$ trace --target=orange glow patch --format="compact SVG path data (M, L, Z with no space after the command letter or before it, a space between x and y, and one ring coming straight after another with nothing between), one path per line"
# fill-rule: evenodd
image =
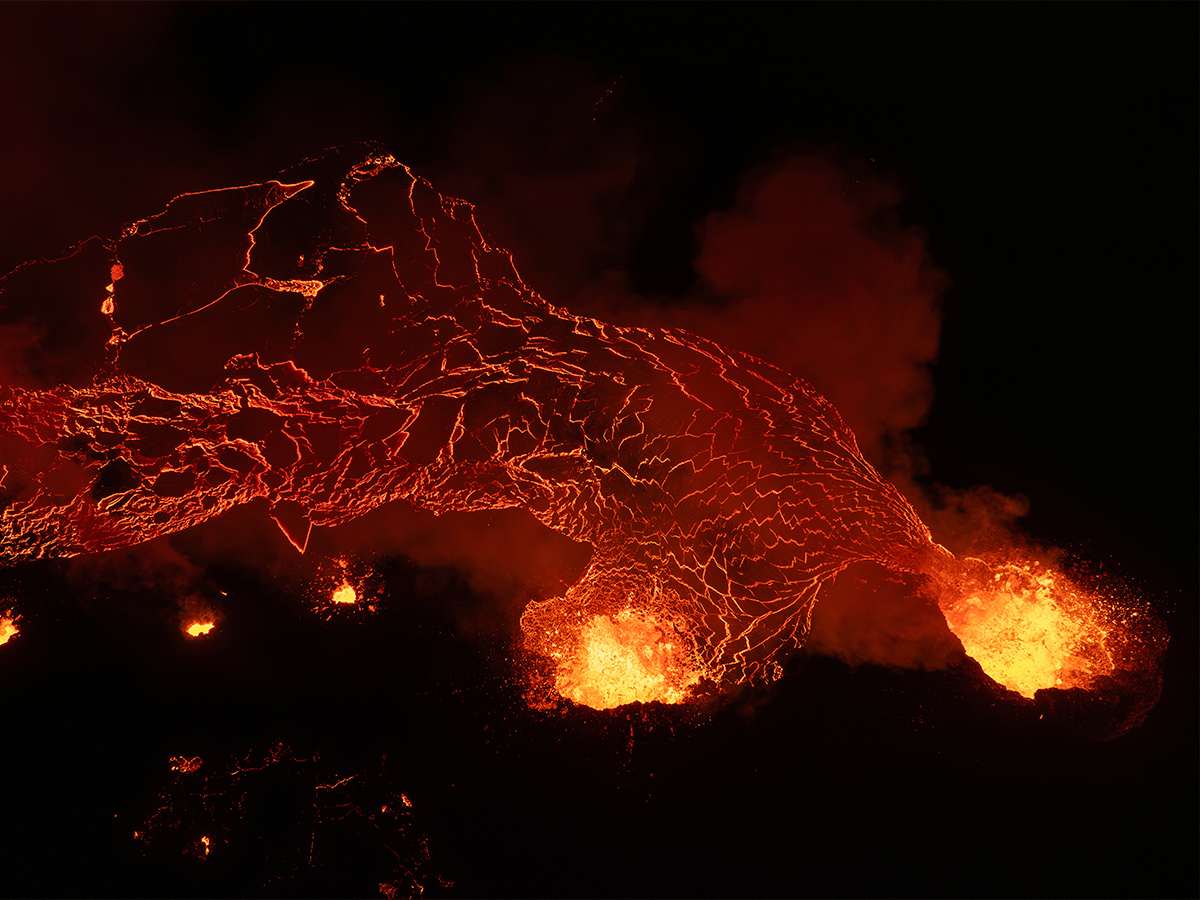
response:
M4 644L19 633L19 629L16 620L18 619L10 614L0 617L0 645Z
M966 653L976 660L989 677L1011 690L1031 699L1040 688L1089 688L1097 676L1110 674L1115 666L1107 644L1110 626L1104 601L1071 583L1064 575L1036 563L1004 563L992 569L990 576L975 577L957 597L946 597L940 604L948 625L962 643Z
M701 680L702 672L694 667L684 641L668 626L663 625L652 615L627 609L614 616L596 615L583 627L578 650L574 657L559 667L556 683L559 694L573 702L599 709L608 709L635 702L681 703L687 696L688 689Z
M206 622L195 622L189 625L186 629L186 633L190 636L194 637L206 635L212 631L216 624L210 620Z
M344 582L334 590L331 596L331 601L335 603L346 604L352 604L356 602L358 598L355 588L347 582Z
M339 557L320 562L309 593L309 604L313 612L325 621L332 621L335 617L348 621L363 621L377 611L383 584L378 574L366 562Z

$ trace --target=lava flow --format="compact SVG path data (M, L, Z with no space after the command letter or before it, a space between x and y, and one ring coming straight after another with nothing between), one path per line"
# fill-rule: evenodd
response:
M637 701L679 702L700 683L732 684L776 678L783 655L803 644L819 589L857 560L928 578L942 591L947 620L991 675L1021 692L1082 682L1102 670L1106 632L1076 614L1084 601L1048 601L1049 584L1002 566L978 588L970 581L981 564L957 560L935 541L908 502L865 461L839 413L807 383L764 362L681 330L616 327L553 307L522 282L509 254L486 241L468 203L443 197L388 155L351 147L305 162L277 181L176 197L161 214L130 224L116 239L86 241L61 260L22 267L3 283L3 300L17 312L35 308L39 279L52 269L78 285L78 316L86 321L73 364L52 385L0 386L0 432L4 433L0 551L9 559L68 556L130 546L211 520L242 504L264 500L287 539L303 553L313 526L333 527L400 498L436 513L523 507L546 526L594 549L585 574L561 595L531 603L520 619L528 650L558 666L553 681L562 697L601 708ZM331 594L336 604L358 597L348 580ZM946 600L947 585L966 592Z

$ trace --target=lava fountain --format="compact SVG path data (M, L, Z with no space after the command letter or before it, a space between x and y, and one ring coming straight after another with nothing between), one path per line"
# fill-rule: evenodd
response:
M992 566L980 560L968 560L976 564L973 571L944 593L941 603L948 626L961 641L966 652L980 664L986 674L1006 688L1032 699L1037 690L1049 688L1089 688L1097 677L1111 675L1114 669L1113 652L1109 645L1110 631L1115 627L1106 600L1072 583L1063 573L1034 562L1010 562Z
M612 616L595 615L579 630L572 654L552 650L551 655L559 662L555 686L561 696L577 703L599 709L607 709L635 702L680 703L704 674L683 637L672 626L661 623L654 615L628 608Z
M287 539L302 553L313 526L333 527L399 499L437 513L523 507L546 526L593 548L587 570L560 595L531 602L520 619L528 651L556 666L552 681L560 697L601 709L636 701L680 702L702 682L727 685L775 679L784 656L803 644L819 589L860 560L928 579L952 628L989 674L1026 696L1043 687L1080 686L1110 670L1111 625L1057 573L955 558L937 543L904 497L866 462L839 412L807 383L764 362L679 329L619 328L548 304L522 281L509 254L485 240L469 203L444 197L387 154L354 146L303 162L280 180L176 197L160 214L129 224L116 238L87 240L59 260L22 266L0 285L10 316L38 310L45 278L75 285L80 330L73 332L73 360L50 385L0 386L0 432L4 433L0 552L11 560L93 553L133 545L217 518L240 505L264 500ZM348 580L331 597L337 603L356 597Z

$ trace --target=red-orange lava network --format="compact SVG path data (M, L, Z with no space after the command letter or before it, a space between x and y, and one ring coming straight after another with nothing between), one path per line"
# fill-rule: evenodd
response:
M638 701L680 702L702 680L722 685L776 677L783 654L803 644L819 589L851 563L866 560L932 579L950 625L991 677L1028 696L1043 687L1084 686L1113 667L1097 602L1050 571L957 560L935 542L908 502L865 461L839 413L807 383L757 359L680 330L618 327L556 309L523 283L508 253L487 243L468 203L443 197L389 156L354 148L304 162L283 180L179 196L159 215L132 223L113 241L89 240L58 262L93 287L81 307L104 319L90 368L48 389L0 388L0 430L11 436L5 447L0 553L11 559L76 555L127 547L210 520L252 500L266 500L285 535L303 553L313 525L333 527L400 498L437 513L522 507L551 529L594 548L588 569L560 596L531 603L520 620L529 649L557 665L555 687L567 699L602 708ZM36 264L10 274L2 289L19 293ZM332 592L333 603L353 603L356 589L347 580Z

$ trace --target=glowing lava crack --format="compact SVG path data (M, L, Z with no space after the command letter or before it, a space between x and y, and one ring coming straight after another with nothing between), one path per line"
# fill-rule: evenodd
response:
M617 327L555 309L522 282L508 253L487 244L467 203L442 197L389 156L342 150L300 165L289 180L179 196L160 215L132 224L113 242L89 241L50 266L74 267L81 284L78 310L101 338L79 352L93 362L46 386L0 387L0 433L4 434L0 551L8 559L75 555L129 546L204 522L252 500L265 499L286 536L302 551L312 525L335 526L400 498L435 512L523 507L547 526L594 549L588 570L563 596L530 604L521 619L530 649L561 664L556 686L567 697L598 707L646 700L679 701L702 678L736 683L774 677L781 652L802 644L819 588L856 560L951 580L959 569L899 493L867 464L838 412L806 383L759 360L682 331ZM35 264L11 274L3 286L8 299L43 267Z

